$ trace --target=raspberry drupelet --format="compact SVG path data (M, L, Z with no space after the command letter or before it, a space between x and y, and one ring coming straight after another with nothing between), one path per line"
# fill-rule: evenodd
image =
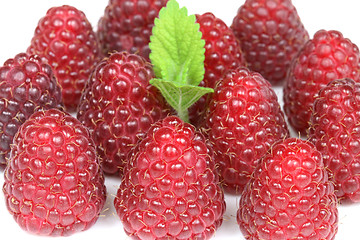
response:
M150 51L149 46L150 38L154 24L154 20L158 15L161 8L165 6L168 0L110 0L105 10L104 14L99 21L98 24L97 36L98 36L103 54L106 55L110 54L115 51L125 51L138 54L143 57L149 62L149 55Z
M34 234L49 236L67 236L90 228L96 221L105 203L106 195L106 188L104 184L104 179L95 150L95 146L91 139L88 131L77 119L62 111L55 109L43 110L33 114L20 128L14 139L9 160L4 173L5 180L3 188L7 208L22 229Z
M308 33L304 27L298 14L296 9L291 0L247 0L239 9L237 14L233 20L231 27L235 35L239 39L248 67L252 70L258 72L266 79L274 85L282 85L282 82L285 80L288 69L292 60L303 46L309 38Z
M325 171L321 153L317 151L314 145L306 141L295 138L289 138L282 141L277 142L269 152L265 155L260 163L257 167L252 178L249 182L244 190L239 203L239 208L237 214L237 219L242 233L247 240L257 240L261 239L272 240L302 239L323 240L333 240L338 230L338 217L337 200L332 182L328 180L327 172Z
M40 19L27 52L31 54L39 55L43 60L51 66L57 79L61 86L64 104L67 110L72 112L76 110L82 91L91 72L98 62L101 60L102 56L99 43L90 23L84 13L74 7L67 5L53 7L49 9L44 17Z
M116 210L123 224L126 233L136 239L146 240L151 239L210 239L222 223L225 206L224 195L216 172L211 149L207 145L204 136L191 125L174 116L169 116L153 125L149 130L146 136L135 147L130 155L130 159L127 165L124 177L119 188L114 202Z

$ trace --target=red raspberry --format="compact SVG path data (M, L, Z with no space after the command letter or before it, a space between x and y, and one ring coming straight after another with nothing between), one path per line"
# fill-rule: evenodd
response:
M21 124L35 112L41 109L58 108L62 108L61 89L53 74L51 67L41 61L41 59L37 56L21 53L10 59L8 59L0 69L0 165L5 164L10 152L10 146L17 131Z
M352 79L332 80L328 85L321 89L314 103L313 112L310 121L309 139L323 155L324 164L329 173L329 177L335 184L335 192L338 198L342 200L349 200L355 202L360 202L360 154L360 83L355 83Z
M63 6L50 8L44 17L40 19L28 49L28 53L40 55L43 60L51 65L57 79L62 87L62 91L65 107L70 111L75 110L77 106L84 86L92 70L101 58L100 46L91 25L82 11L70 6L65 5Z
M277 84L285 79L291 61L309 38L308 34L303 25L294 6L290 0L246 0L246 2L240 7L231 27L239 40L247 62L250 69L263 75L263 77L272 83Z
M275 93L271 87L270 83L263 78L260 74L251 71L246 68L239 68L231 72L228 72L216 88L208 110L204 126L207 137L213 146L215 157L225 190L234 193L239 193L243 190L260 158L266 153L273 143L288 136L289 134L286 123Z
M214 173L215 169L212 153L207 146L203 135L196 131L192 125L183 122L178 117L170 116L154 124L149 130L145 138L138 143L130 155L126 173L119 188L114 202L117 213L120 217L126 233L136 239L210 239L216 230L221 225L225 207L224 195L218 183L218 176Z
M200 26L200 30L202 33L202 37L205 41L205 59L204 63L205 67L205 73L203 81L198 85L200 86L214 88L217 82L224 76L226 72L234 69L240 66L245 66L245 61L240 48L240 44L229 27L220 19L216 17L211 13L205 13L201 15L196 15L197 22ZM198 127L203 120L205 111L211 98L211 94L207 94L194 104L189 110L190 122Z
M310 142L294 138L289 138L275 144L270 152L264 156L260 164L256 169L252 178L244 190L240 200L237 218L241 230L246 239L251 240L265 239L270 240L304 239L313 240L330 240L334 239L338 229L338 218L337 201L332 183L328 181L328 176L326 170L325 172L321 155Z
M124 52L116 52L100 62L92 74L88 83L85 88L78 110L77 117L85 126L89 128L92 137L97 147L97 151L102 159L102 167L105 173L112 174L122 174L124 165L127 160L127 154L134 144L145 135L151 124L164 117L169 113L165 102L157 89L148 82L155 76L150 64L141 57L137 55Z
M356 81L360 81L360 55L358 47L348 39L344 38L340 32L336 31L330 31L320 30L315 34L313 39L308 41L297 57L293 61L286 80L284 88L284 111L288 118L288 122L296 131L305 134L309 126L309 122L312 110L313 103L320 89L328 84L332 80L344 78L350 78Z
M72 234L89 228L95 223L105 202L106 195L103 174L100 168L93 143L86 128L75 118L54 108L46 111L39 111L33 114L20 128L14 140L9 161L4 173L5 179L3 190L5 197L7 208L21 228L34 234L55 236Z
M158 15L161 8L165 6L168 0L110 0L106 8L103 17L99 20L97 34L101 44L102 50L105 55L112 53L114 51L126 51L138 54L149 61L149 56L150 50L148 45L150 41L150 37L152 33L152 29L154 25L154 20Z

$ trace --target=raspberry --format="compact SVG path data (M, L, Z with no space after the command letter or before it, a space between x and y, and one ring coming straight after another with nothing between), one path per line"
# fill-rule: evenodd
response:
M61 89L55 78L50 66L42 62L38 56L32 55L28 55L25 53L21 53L12 58L7 60L0 69L0 164L6 164L10 151L10 145L20 125L34 113L40 109L58 108L62 108L62 104Z
M270 152L265 155L260 164L256 169L252 178L244 190L240 200L237 218L241 230L246 239L252 240L259 239L277 240L282 239L299 239L330 240L334 239L338 228L338 218L337 201L332 183L328 181L328 177L327 173L324 169L321 153L309 142L294 138L289 138L275 144Z
M3 190L5 197L7 208L21 228L34 234L55 236L72 234L89 228L95 223L105 202L106 195L103 174L100 168L93 143L86 128L76 119L67 113L54 109L36 112L21 126L14 140L9 161L4 173L5 179Z
M150 64L146 62L143 58L137 55L124 52L117 52L100 62L92 74L88 83L85 88L78 110L77 117L85 126L89 128L92 137L97 147L97 151L102 159L102 167L105 173L110 174L118 174L122 175L123 168L127 160L127 155L129 151L137 141L143 137L151 125L168 114L168 109L166 104L159 92L154 87L149 84L150 79L154 77L153 71Z
M293 61L286 80L284 88L284 110L290 124L294 129L304 135L309 127L309 122L312 110L313 103L320 89L328 84L332 80L344 78L350 78L359 82L360 70L360 55L358 47L348 39L344 38L340 32L334 31L319 30L314 36L313 39L308 41L297 57Z
M89 76L92 70L101 58L100 46L89 22L83 12L71 6L63 5L64 6L50 8L44 17L40 19L29 47L27 51L31 54L37 54L52 67L56 77L62 87L62 92L65 106L68 111L74 111L78 104L82 91Z
M282 111L278 102L277 97L270 84L259 74L242 67L230 72L229 71L216 88L207 113L204 127L206 134L214 149L216 162L219 166L218 169L221 176L221 181L224 185L226 191L239 194L243 190L260 158L266 153L273 143L288 136L289 134Z
M290 0L247 0L239 9L237 14L233 20L231 27L235 35L240 41L242 50L249 68L254 71L259 72L266 79L274 84L278 84L285 79L291 61L297 54L309 38L308 34L303 25L294 6Z
M101 19L98 24L97 34L100 41L103 53L107 55L115 51L127 51L130 53L136 53L148 60L150 51L148 44L149 44L150 38L154 24L154 20L158 15L160 9L166 5L167 0L110 0Z
M360 187L359 183L360 179L359 175L360 171L359 167L360 161L359 155L360 151L360 83L357 83L350 79L333 80L326 86L321 89L314 103L313 113L310 119L309 139L323 155L324 164L329 173L329 179L335 183L335 192L338 198L344 201L360 202Z
M130 159L127 166L127 170L119 188L114 202L116 210L123 224L126 233L136 239L210 239L217 228L221 225L225 207L224 194L218 184L218 175L214 173L215 167L211 150L207 147L204 137L191 125L183 122L178 117L170 116L152 125L145 138L138 143L130 155Z
M245 66L245 62L243 54L241 51L239 42L230 28L220 19L216 17L211 13L208 12L201 15L196 15L197 22L200 26L200 30L202 33L202 37L205 41L205 59L204 63L205 69L205 73L203 81L198 85L200 86L214 88L217 82L223 77L226 72L234 69L240 66ZM211 98L211 94L208 94L198 100L189 110L190 122L196 126L200 125L209 102Z

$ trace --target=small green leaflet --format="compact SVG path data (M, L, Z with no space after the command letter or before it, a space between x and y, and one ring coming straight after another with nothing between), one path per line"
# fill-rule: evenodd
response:
M161 79L153 79L149 82L153 85L158 88L167 101L178 113L179 117L188 122L188 108L206 93L213 92L213 89L190 85L186 85L180 86L176 83L169 81L165 81Z
M202 81L204 76L205 42L202 38L202 34L199 30L199 24L196 23L196 18L193 14L189 16L186 8L180 8L176 0L169 0L166 7L160 10L159 15L155 20L149 45L151 50L150 59L153 65L156 78L149 82L157 87L171 106L176 110L178 114L184 121L188 121L187 109L203 95L207 93L213 92L213 89L200 87L197 85Z

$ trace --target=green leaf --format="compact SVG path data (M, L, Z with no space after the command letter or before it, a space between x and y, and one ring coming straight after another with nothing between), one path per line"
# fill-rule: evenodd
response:
M177 111L179 116L184 116L187 122L187 109L203 95L214 90L200 87L198 85L203 80L205 71L204 65L205 55L205 42L202 38L202 34L200 30L200 26L196 21L195 15L189 15L186 7L180 8L176 0L169 0L166 6L160 10L159 17L155 19L149 45L151 52L149 56L157 79L152 80L150 83L159 88L161 92L170 105Z
M182 85L173 82L155 78L150 81L150 83L159 89L162 94L168 102L177 112L180 118L181 118L185 121L188 121L187 110L192 104L196 102L199 98L205 94L214 92L213 88L208 88L190 85Z
M180 8L178 3L174 0L170 0L165 8L161 9L159 13L159 18L155 18L155 25L153 28L149 46L151 50L150 57L152 64L153 64L156 77L173 81L179 83L185 84L198 85L202 81L204 74L205 42L202 38L201 40L202 34L199 30L199 24L196 23L196 18L193 14L189 16L186 7Z

